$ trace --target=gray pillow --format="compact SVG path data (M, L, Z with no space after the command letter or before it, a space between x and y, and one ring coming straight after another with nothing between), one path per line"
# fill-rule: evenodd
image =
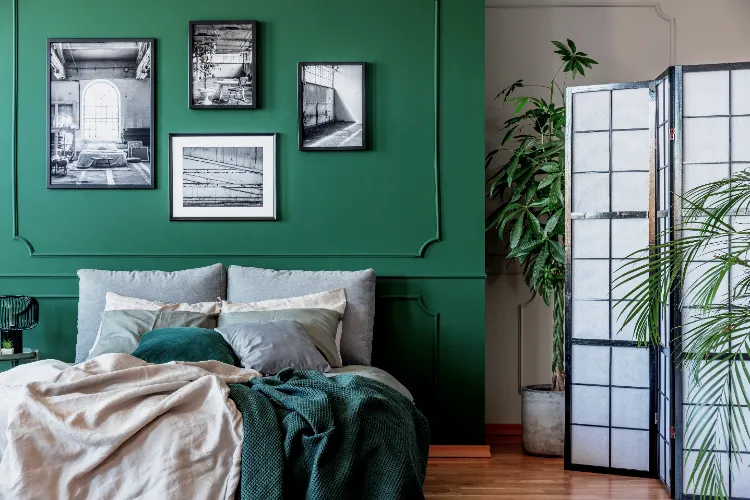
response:
M273 375L286 368L290 367L296 370L314 370L324 372L331 370L329 364L315 346L304 328L299 322L292 320L279 320L261 323L237 323L224 326L217 330L231 346L240 360L243 367L254 369L266 375Z
M228 270L228 300L235 302L250 302L291 297L342 288L346 290L347 305L343 320L343 329L340 349L344 365L371 365L371 360L375 306L375 272L371 269L356 272L330 271L311 272L307 271L283 271L235 266L230 266Z
M87 359L106 353L118 353L131 354L138 346L142 335L152 330L173 327L192 327L208 329L215 329L217 322L216 316L193 312L179 311L116 310L114 311L106 311L101 314L101 332L97 341Z
M128 296L174 303L193 303L211 301L226 298L226 272L222 264L216 264L208 267L173 272L153 271L110 271L83 269L78 271L79 281L78 332L75 363L85 360L95 340L99 328L101 315L105 307L105 296L108 291Z
M221 313L218 320L219 330L228 325L240 323L262 323L280 320L294 320L302 326L310 339L332 367L341 367L342 363L335 342L336 334L340 317L339 313L330 309L311 308L307 309L294 309Z

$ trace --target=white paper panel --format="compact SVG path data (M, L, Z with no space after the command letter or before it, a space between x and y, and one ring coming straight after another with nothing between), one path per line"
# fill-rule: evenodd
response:
M573 464L609 467L609 429L605 428L588 427L571 425L571 461Z
M682 370L683 384L683 403L696 403L705 404L706 402L700 387L696 385L695 378L691 371L686 367ZM725 376L728 376L728 363L720 361L712 361L707 364L712 365L719 363L723 364L725 368L724 372ZM722 404L727 404L728 401L720 398L719 403ZM716 398L713 398L711 402L717 402Z
M684 121L683 140L684 145L683 162L727 162L729 158L729 118L685 118Z
M612 222L612 256L618 258L623 258L628 257L635 252L639 252L637 256L645 256L648 252L644 250L649 246L649 223L648 219L614 219Z
M750 498L750 455L741 455L739 459L739 463L736 462L731 464L732 468L731 495L731 498Z
M666 477L665 458L664 453L666 446L665 441L660 438L658 443L659 449L659 476L662 480L666 482Z
M612 170L641 170L648 171L650 167L650 142L649 133L646 129L636 131L616 131L612 133ZM580 151L575 150L575 154L578 155ZM581 134L584 135L595 135L593 134Z
M573 212L582 213L609 212L609 174L589 173L591 174L576 174L572 176L573 198Z
M605 172L609 171L609 132L592 132L590 133L575 133L573 136L573 151L572 155L573 163L573 172L594 171L598 171Z
M727 451L727 441L720 429L723 427L722 422L726 422L726 407L712 406L688 405L683 405L683 420L685 427L684 440L683 447L698 449L707 438L711 443L710 448L718 451ZM704 426L704 419L708 419L709 424Z
M635 339L634 333L635 325L635 321L632 321L623 327L626 312L621 318L620 314L624 310L622 305L613 304L613 308L611 316L611 322L612 340L621 341L634 341Z
M750 231L750 216L735 216L731 218L731 223L736 231ZM747 251L746 253L741 254L741 258L748 259L750 255ZM746 239L744 238L738 238L741 241ZM735 246L734 248L735 250L740 247Z
M612 385L649 388L649 351L647 348L627 347L612 347Z
M607 91L594 92L578 93L573 95L573 129L576 131L605 130L609 130L610 114L610 93Z
M613 129L649 128L649 88L640 88L638 89L613 90L612 101L613 114L612 119L612 125Z
M649 431L638 431L619 429L612 429L612 467L619 468L645 471L649 470Z
M701 297L703 280L710 271L718 263L694 262L688 265L687 270L685 274L683 291L684 303L688 305L696 305ZM727 299L729 280L728 276L725 275L718 289L717 294L713 303L720 304Z
M627 273L643 264L630 259L612 259L612 285L611 298L616 300L627 298L630 300L634 297L628 295L638 284L638 280L627 281ZM618 312L622 309L618 308Z
M669 393L667 389L666 391L665 384L666 380L665 375L668 359L666 354L660 351L659 356L659 388L661 388L661 392Z
M612 388L612 426L634 428L648 430L650 424L649 405L649 389L634 389Z
M695 488L696 482L690 482L690 478L699 452L688 452L686 451L684 455L683 476L683 485L684 493L689 494L699 493L699 488ZM728 492L729 486L729 457L727 453L719 453L716 459L721 465L721 469L723 473L724 485ZM711 460L714 458L704 457L702 461Z
M729 177L729 164L689 164L683 166L683 192L686 192L699 186L724 179Z
M588 301L573 301L571 314L572 318L572 336L575 338L600 339L609 339L609 332L608 328L609 316L609 303L604 301L600 302Z
M733 408L735 421L739 424L735 428L737 435L736 450L748 452L750 451L750 434L748 431L747 427L750 427L750 410L746 407L737 407ZM737 401L737 403L745 403L741 401ZM743 417L745 422L743 425Z
M732 159L734 161L750 161L750 117L733 117L731 123L732 129L731 133L732 141L731 147ZM750 92L749 88L746 92Z
M572 384L592 384L609 385L610 348L601 346L588 346L574 345L572 349Z
M659 404L658 409L658 433L665 436L667 435L666 424L666 409L669 403L667 399L663 395L659 394L658 400Z
M579 219L572 221L572 230L573 234L572 247L573 259L584 258L609 258L609 235L610 221L603 219Z
M732 114L750 114L750 70L736 70L732 71L731 79L732 91Z
M600 387L573 385L571 391L572 400L571 409L572 409L571 422L575 424L583 424L609 426L609 389L605 387Z
M668 178L667 169L665 168L658 171L659 183L658 208L660 210L665 210L669 204L669 200L670 188Z
M664 107L665 95L665 81L656 84L656 96L658 107L658 124L664 123L665 111Z
M729 71L711 71L709 72L685 72L683 78L683 86L684 90L683 101L683 111L685 116L725 115L729 113Z
M574 299L607 299L609 295L609 264L607 261L593 260L579 260L573 261L573 276L572 291Z
M612 211L648 211L649 207L648 199L649 193L649 174L646 172L638 172L634 173L612 173Z

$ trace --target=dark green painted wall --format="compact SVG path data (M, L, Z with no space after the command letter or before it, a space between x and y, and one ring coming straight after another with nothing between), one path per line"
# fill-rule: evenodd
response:
M131 0L126 4L96 0L72 0L63 7L54 0L0 0L0 66L5 73L0 85L0 293L31 294L40 298L42 317L39 327L25 336L27 345L40 347L42 356L72 361L74 355L77 282L74 271L83 267L118 269L179 269L218 262L276 268L331 269L375 268L379 276L375 362L406 382L431 420L435 443L482 443L484 412L484 240L483 228L484 44L484 0L440 0L439 65L435 61L435 0L224 0L216 3L199 0ZM134 191L47 190L45 156L46 37L154 37L157 41L156 84L156 190ZM179 132L279 132L278 222L168 222L168 134ZM308 60L368 61L369 152L305 153L296 150L296 62ZM260 109L255 111L188 110L188 20L253 18L261 22ZM17 124L13 119L14 86L11 76L14 25L13 2L18 1ZM436 71L439 67L439 142L435 133ZM14 126L17 133L17 165L12 156Z

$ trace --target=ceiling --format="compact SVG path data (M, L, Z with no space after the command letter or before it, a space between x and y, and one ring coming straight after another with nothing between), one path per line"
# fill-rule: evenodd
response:
M199 25L194 25L193 38L196 43L211 41L216 40L217 46L216 53L240 53L252 50L253 35L251 26L246 24L239 24L207 25L201 24Z
M138 53L138 46L137 42L82 42L80 43L72 42L70 43L62 43L62 53L66 63L88 61L99 61L103 60L112 61L125 61L136 62Z

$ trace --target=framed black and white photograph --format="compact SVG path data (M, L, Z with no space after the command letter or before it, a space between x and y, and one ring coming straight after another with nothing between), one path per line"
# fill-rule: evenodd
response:
M276 220L276 134L170 134L170 220Z
M311 62L300 63L298 71L299 85L298 99L299 103L298 119L299 137L299 149L305 151L331 151L362 150L366 149L366 104L365 63L333 63Z
M257 21L192 21L189 25L190 62L189 105L190 109L256 109L258 101L257 82L257 60L258 48Z
M47 188L95 188L110 189L133 188L155 188L154 163L154 102L155 46L154 39L47 39L47 165Z

